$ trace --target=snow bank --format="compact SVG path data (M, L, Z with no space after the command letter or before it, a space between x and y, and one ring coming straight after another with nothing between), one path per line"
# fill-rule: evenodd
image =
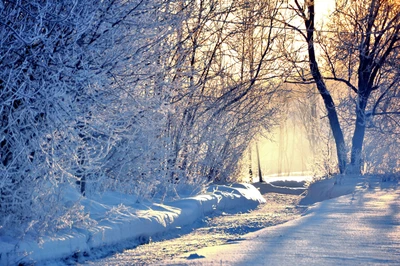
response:
M229 186L217 185L210 186L205 194L195 196L163 204L150 203L144 204L139 204L136 197L113 192L105 193L102 197L91 199L83 199L80 201L91 218L97 221L97 225L90 229L86 230L76 228L67 233L60 233L55 236L42 238L39 242L31 239L15 240L0 237L0 265L11 265L23 262L34 263L45 260L56 259L70 256L76 253L89 253L91 249L114 244L130 239L150 236L190 224L204 216L215 212L236 211L247 211L266 201L257 189L249 184L234 184ZM71 191L68 201L78 198L79 194L74 195Z
M356 175L353 176L349 175L338 175L333 178L321 180L313 183L308 187L306 196L300 201L299 205L307 205L312 204L326 200L349 194L353 193L357 187L364 186L368 183L368 179L364 176L360 176Z
M363 189L382 188L380 189L388 188L393 186L393 182L386 182L386 179L379 176L357 175L338 175L333 178L328 179L320 180L311 184L308 188L305 197L298 203L301 205L308 205L327 200L350 194L353 194L357 191Z

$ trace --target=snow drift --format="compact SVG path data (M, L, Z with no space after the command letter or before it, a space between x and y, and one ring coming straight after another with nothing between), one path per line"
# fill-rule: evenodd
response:
M215 212L232 211L245 211L255 208L261 203L266 203L260 192L251 184L233 184L231 185L214 185L209 187L206 193L163 204L149 203L138 203L137 197L114 192L107 192L100 197L91 199L85 198L80 200L86 212L97 224L88 230L81 229L72 227L69 231L60 232L53 236L49 236L38 240L25 238L21 240L16 240L4 237L0 238L0 265L6 265L24 262L33 263L45 260L56 259L70 256L76 253L89 253L91 249L116 244L122 241L147 237L190 224L204 216ZM66 202L79 199L80 195L76 192L71 191L66 198Z

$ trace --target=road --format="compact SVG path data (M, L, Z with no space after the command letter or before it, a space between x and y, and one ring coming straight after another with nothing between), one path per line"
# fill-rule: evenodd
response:
M318 203L309 209L305 215L298 219L276 226L263 229L246 235L242 239L214 247L209 247L185 253L172 260L165 260L156 265L400 265L400 190L393 188L365 188L357 190L352 194Z

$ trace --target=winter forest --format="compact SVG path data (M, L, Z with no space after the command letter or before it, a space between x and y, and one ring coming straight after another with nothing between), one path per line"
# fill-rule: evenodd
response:
M241 0L62 0L0 0L0 234L20 238L28 234L38 237L73 227L86 228L94 225L79 201L65 204L64 195L71 190L78 191L84 198L110 191L136 195L139 200L165 200L178 197L181 191L198 191L210 183L238 182L248 178L252 146L261 138L270 137L272 130L289 118L304 131L312 153L311 168L315 175L348 174L400 174L400 3L396 0L337 0L328 12L316 7L314 1L292 0L249 1Z

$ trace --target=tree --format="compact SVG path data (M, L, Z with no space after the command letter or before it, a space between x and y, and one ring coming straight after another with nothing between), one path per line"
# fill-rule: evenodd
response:
M279 91L280 82L272 71L277 65L276 41L279 34L274 28L274 17L278 11L280 2L232 1L207 0L195 1L136 0L120 1L110 0L100 1L16 1L1 1L0 42L0 134L0 233L14 227L22 228L20 234L29 232L49 233L75 225L89 226L90 221L79 201L79 193L69 202L65 202L64 193L81 192L83 198L109 190L136 194L140 197L151 197L168 194L181 184L197 186L214 181L232 179L237 163L251 140L262 128L273 124L278 105L271 100Z
M31 231L43 233L69 227L74 222L78 224L89 221L78 201L71 202L64 206L63 194L75 188L77 180L81 185L80 190L86 194L111 188L116 172L123 170L117 162L110 167L114 153L122 152L121 144L132 138L138 140L136 132L146 120L142 114L151 114L148 119L158 118L161 112L157 108L160 102L156 95L154 86L150 88L146 83L154 80L154 73L158 74L157 66L149 62L166 52L155 45L163 40L172 19L164 11L169 2L119 1L110 0L101 2L93 1L80 2L76 1L3 1L0 10L1 17L0 28L0 66L2 70L0 76L0 232L12 228L20 228L21 234ZM149 124L139 133L150 132L148 142L159 133Z
M270 102L271 98L278 90L278 82L274 80L275 76L270 70L277 55L273 50L277 33L273 29L273 12L277 11L277 3L265 4L247 3L245 11L243 2L231 2L204 0L190 3L183 9L185 14L182 19L182 26L178 27L174 34L176 43L170 60L169 71L174 75L165 77L170 83L172 90L170 105L177 110L168 116L168 127L166 138L170 147L166 168L171 170L170 178L175 182L200 173L211 180L228 178L248 142L259 128L270 124L272 115L276 110ZM248 15L252 11L252 18Z
M334 15L334 25L327 31L315 29L315 10L314 1L305 1L304 3L294 0L294 4L289 6L303 22L305 29L291 23L284 22L286 25L300 34L307 44L308 60L311 78L301 74L303 82L311 81L316 83L319 92L324 101L336 145L340 172L361 173L362 159L362 150L366 127L371 116L393 114L397 112L377 112L377 107L381 105L382 99L394 88L398 81L392 59L398 54L400 41L399 35L400 27L400 11L398 2L389 0L351 1L338 1ZM354 130L351 143L350 165L346 168L346 162L345 141L333 98L326 84L325 80L333 80L344 84L355 93L355 115ZM375 98L374 94L382 95ZM321 68L320 62L324 63ZM376 99L375 103L370 101Z
M73 140L75 136L68 130L76 121L75 110L83 98L78 96L82 90L88 83L88 77L85 66L80 63L86 58L76 41L90 22L93 5L69 1L58 3L49 2L45 4L40 1L3 1L0 11L1 16L0 29L0 55L2 59L0 63L0 132L0 223L5 229L18 223L22 232L33 225L41 230L46 229L46 226L57 224L59 218L69 212L49 207L55 201L50 199L60 187L47 187L53 182L57 184L66 175L59 166L66 159L61 154L73 151L76 146L65 140ZM43 210L49 210L58 217L50 217L39 222L36 220L43 218ZM73 159L74 153L69 154ZM66 225L61 222L60 226Z

